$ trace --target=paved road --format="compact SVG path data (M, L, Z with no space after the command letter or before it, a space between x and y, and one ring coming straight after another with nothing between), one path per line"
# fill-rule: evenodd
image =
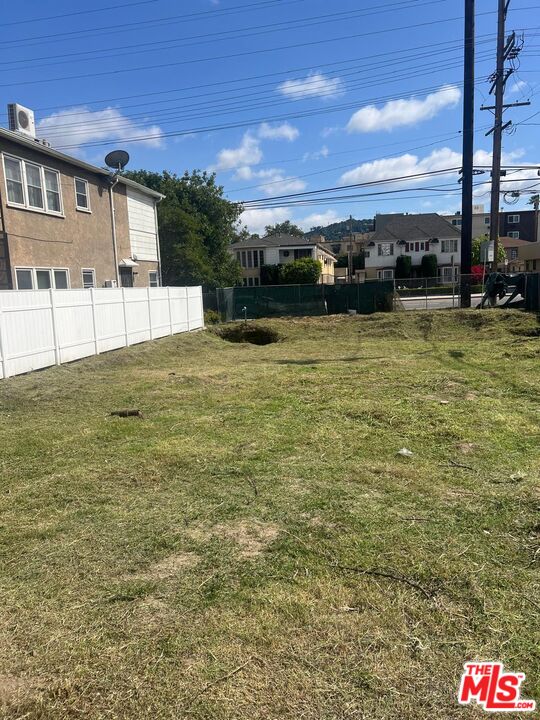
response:
M450 295L428 296L426 306L426 297L424 296L401 298L403 306L406 310L437 309L459 307L459 295L456 294L454 298ZM480 294L473 294L471 297L473 307L480 302L482 295Z

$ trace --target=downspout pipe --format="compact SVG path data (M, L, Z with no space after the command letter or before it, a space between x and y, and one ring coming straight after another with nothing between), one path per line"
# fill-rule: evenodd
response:
M157 205L164 199L161 197L156 200L154 207L155 220L156 242L157 246L158 268L159 286L162 287L163 286L162 273L161 254L160 249L159 226L158 219Z
M110 201L111 223L113 247L115 270L115 274L117 285L120 288L117 242L116 224L114 203L113 190L118 182L118 175L110 176L109 185L109 197Z

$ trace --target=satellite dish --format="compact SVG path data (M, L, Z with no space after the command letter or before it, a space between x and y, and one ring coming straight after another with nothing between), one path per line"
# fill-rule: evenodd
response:
M113 169L119 172L123 170L128 163L130 158L128 153L123 150L116 150L107 154L105 158L105 162L108 167Z

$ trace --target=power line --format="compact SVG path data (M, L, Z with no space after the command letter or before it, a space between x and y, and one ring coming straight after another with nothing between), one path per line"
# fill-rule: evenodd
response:
M428 0L420 3L416 0L401 0L389 4L382 9L371 10L367 9L351 11L336 12L274 23L238 28L232 30L220 31L145 43L139 43L116 47L114 53L108 53L103 49L60 54L0 62L0 66L24 64L26 69L39 68L67 64L72 64L75 59L96 60L127 56L144 52L149 48L165 50L173 49L179 46L186 47L202 44L213 43L217 40L228 39L241 39L245 37L252 37L273 32L278 29L283 32L295 30L299 27L304 28L332 22L341 22L359 17L386 12L396 12L396 10L407 9L449 2L449 0ZM69 58L66 62L57 62L37 64L31 64L43 60L56 59ZM130 48L134 52L122 53L116 51ZM187 40L199 40L203 41L186 44ZM11 67L4 70L5 72L19 69ZM96 54L99 57L88 57Z
M101 13L101 12L110 11L127 7L132 8L135 6L154 4L163 0L139 0L136 2L130 2L122 4L102 7L93 9L61 14L59 15L47 16L22 20L6 22L2 21L2 28L8 27L36 22L42 22L51 20L60 19L88 14Z
M357 33L351 35L293 44L224 55L193 59L128 68L104 71L99 73L86 73L75 75L52 78L44 78L0 84L0 87L7 87L64 81L85 79L89 77L93 78L142 71L146 71L199 63L250 56L303 47L309 47L362 37L372 36L437 25L460 20L459 16L409 25L374 31ZM485 12L486 16L493 12Z

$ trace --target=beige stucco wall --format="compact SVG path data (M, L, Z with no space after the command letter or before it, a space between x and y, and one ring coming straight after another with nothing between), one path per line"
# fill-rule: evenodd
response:
M97 287L103 287L105 280L116 280L109 188L106 178L15 143L2 139L0 143L0 150L4 153L59 171L62 196L63 217L32 210L10 207L7 202L3 162L0 162L0 192L8 241L13 287L16 287L14 269L18 267L68 268L71 288L82 287L82 268L94 268ZM126 186L118 182L113 191L116 220L116 229L119 261L131 256L127 207ZM90 202L90 213L76 209L74 177L82 178L88 182ZM141 263L134 270L134 285L139 286L148 286L148 270L158 270L158 263Z

